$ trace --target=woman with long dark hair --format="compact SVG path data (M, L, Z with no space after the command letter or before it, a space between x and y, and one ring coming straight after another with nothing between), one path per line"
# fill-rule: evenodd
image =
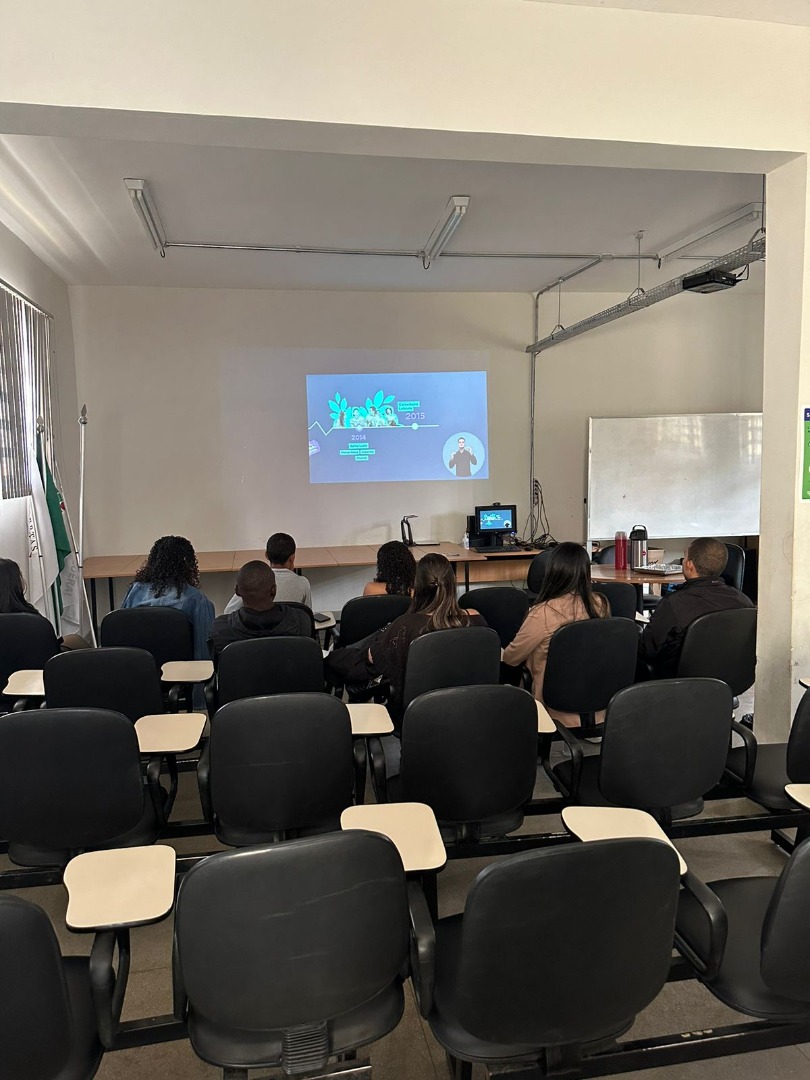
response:
M542 702L542 690L550 640L555 631L565 624L588 619L609 617L610 611L606 598L591 588L590 561L583 547L570 541L558 545L549 557L540 591L516 636L503 652L503 663L516 666L525 663L531 673L534 696ZM553 716L568 727L580 727L580 716L549 710Z
M199 570L194 548L186 538L172 535L159 538L153 545L145 562L135 575L135 579L123 601L122 608L132 608L146 606L165 606L177 608L185 614L193 628L194 659L210 659L207 643L214 617L214 606L199 588Z
M364 596L385 594L412 596L416 569L416 562L410 548L401 541L393 540L382 545L377 551L377 568L374 580L366 584L363 591Z
M16 562L10 559L0 558L0 614L41 614L25 598L26 585L19 566Z
M408 612L393 621L370 651L368 657L373 672L384 677L390 688L389 710L397 728L401 722L403 683L408 650L412 641L417 637L437 630L488 624L475 609L462 609L457 602L456 581L452 566L445 556L437 553L428 553L416 565L412 601Z

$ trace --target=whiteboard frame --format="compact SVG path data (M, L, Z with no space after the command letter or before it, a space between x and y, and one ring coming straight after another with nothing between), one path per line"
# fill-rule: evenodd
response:
M591 496L593 449L593 421L640 421L711 417L763 417L762 411L734 411L732 412L655 414L639 417L623 416L590 416L588 422L587 492L586 505L586 526L587 550L591 552L593 540L610 540L610 537L594 536L591 526L591 511L592 501ZM693 533L687 535L661 536L656 539L692 539ZM749 536L760 535L758 532L745 534ZM761 527L761 498L760 500L760 529ZM727 533L722 535L743 535ZM761 494L761 475L760 477L760 496Z

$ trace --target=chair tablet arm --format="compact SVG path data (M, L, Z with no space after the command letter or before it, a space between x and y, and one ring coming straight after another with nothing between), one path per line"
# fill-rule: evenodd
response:
M701 880L688 870L681 878L682 886L695 898L706 915L709 933L709 947L707 956L701 956L689 942L681 936L676 929L675 942L679 951L705 979L710 980L716 976L723 958L727 939L728 925L727 915L717 895Z
M206 743L200 755L197 766L197 779L200 799L204 818L208 822L213 824L214 816L210 785L210 738Z
M731 724L732 733L739 735L743 741L745 760L745 767L741 785L745 788L749 788L753 780L757 757L757 740L751 729L732 719ZM727 775L734 776L726 770Z
M424 893L416 882L409 882L408 891L411 937L410 947L412 980L420 1013L424 1018L429 1015L433 1007L433 995L435 972L435 931Z
M372 736L367 739L368 752L371 768L372 783L377 803L385 803L389 802L387 787L387 777L385 765L385 756L380 736Z
M106 1049L115 1049L118 1035L122 1010L127 986L130 963L130 944L128 927L99 932L94 940L89 961L89 971L91 994L95 1011L100 1040ZM117 975L112 965L116 944L118 948L118 960Z
M552 717L558 733L564 742L571 756L572 764L571 784L570 797L576 798L579 790L584 760L584 755L581 743L577 736L568 728L558 720Z

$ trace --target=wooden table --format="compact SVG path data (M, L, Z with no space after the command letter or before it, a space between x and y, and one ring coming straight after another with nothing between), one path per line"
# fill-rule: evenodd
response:
M173 906L176 858L174 848L158 844L83 853L71 860L65 869L63 881L69 896L66 917L67 927L77 931L99 930L144 925L159 921L167 915Z
M686 580L682 573L675 573L667 575L655 574L645 570L618 570L608 565L592 564L591 569L591 582L624 582L632 585L636 588L637 596L637 606L639 613L643 612L643 586L651 584L681 584Z

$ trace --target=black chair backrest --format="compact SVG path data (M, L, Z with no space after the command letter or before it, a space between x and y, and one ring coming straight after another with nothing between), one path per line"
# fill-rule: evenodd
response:
M0 717L0 833L6 841L53 849L76 850L97 846L136 827L144 811L144 792L137 736L131 722L121 714L100 709L39 709Z
M686 628L677 668L677 677L696 677L717 678L727 683L735 696L741 695L751 687L755 681L757 609L750 607L708 613L697 618Z
M737 545L731 544L725 544L728 554L726 566L722 574L723 580L730 586L742 591L745 568L745 553L743 549Z
M49 918L41 908L20 898L3 893L0 897L0 969L4 973L0 985L0 1056L2 1075L17 1080L48 1080L70 1074L63 1073L71 1056L74 1038L74 1023L57 939Z
M403 709L419 695L433 690L456 686L498 684L500 676L500 641L496 632L489 627L469 626L432 632L416 638L409 647L403 688Z
M341 611L339 643L341 647L355 643L387 625L408 610L411 600L407 595L385 595L356 597L348 601Z
M175 927L175 972L188 998L191 1016L197 1012L220 1029L252 1033L317 1024L361 1006L398 980L408 954L408 913L405 877L399 852L387 837L362 831L346 831L280 844L213 855L193 868L182 880L177 903Z
M602 547L593 557L593 562L600 565L614 565L615 561L615 544L611 544Z
M146 650L153 656L159 672L165 662L192 660L194 656L192 624L182 611L167 607L141 607L115 610L105 615L100 628L100 643L102 647L132 647Z
M146 649L122 648L89 649L63 653L52 658L44 667L45 698L48 708L82 708L103 709L122 713L135 723L141 716L159 714L165 711L160 681L152 655Z
M792 783L810 783L810 691L805 691L796 709L787 744L786 767L788 777Z
M627 582L604 582L600 581L593 584L593 589L606 597L610 606L611 617L616 617L634 620L637 612L637 596L635 587Z
M675 679L640 683L621 690L612 699L608 707L603 736L599 783L602 796L617 805L650 810L669 808L701 797L720 781L725 767L731 733L732 696L727 684L715 679Z
M49 621L40 615L20 613L18 614L0 614L0 691L5 686L10 675L19 670L28 669L42 669L50 658L59 652L59 644L54 630ZM14 699L0 695L0 710L13 707Z
M555 549L552 547L543 550L533 557L527 573L527 588L530 593L536 595L539 593L546 571L547 562Z
M793 1000L810 1002L810 967L804 945L810 932L810 840L804 840L792 853L777 882L762 926L760 968L762 979L774 993Z
M499 1043L544 1046L586 1042L621 1031L658 994L668 976L679 885L679 866L674 850L657 841L634 839L602 841L534 851L504 859L480 872L469 893L463 918L463 935L456 979L458 1016L462 1027L478 1038Z
M211 724L210 749L210 783L213 808L223 834L229 827L257 835L245 843L264 843L269 834L319 826L339 827L340 812L352 803L353 767L351 723L348 710L342 701L328 695L300 693L260 697L231 702L218 710Z
M525 591L508 586L476 589L466 592L459 600L459 605L463 608L471 608L478 611L485 619L489 627L495 630L499 637L502 648L506 648L512 641L527 615L529 606L529 597Z
M323 655L319 644L311 638L278 636L235 642L227 645L220 656L217 677L217 700L220 707L232 701L244 698L286 693L315 693L324 691Z
M430 806L439 820L458 823L479 821L515 810L531 798L536 778L537 760L537 711L534 699L525 691L512 686L466 686L429 692L414 700L406 711L402 728L401 797L404 801L423 802Z
M551 637L542 693L543 700L547 707L556 711L578 714L586 718L606 707L615 693L634 682L635 676L639 635L634 624L626 619L589 619L571 623L559 628Z

